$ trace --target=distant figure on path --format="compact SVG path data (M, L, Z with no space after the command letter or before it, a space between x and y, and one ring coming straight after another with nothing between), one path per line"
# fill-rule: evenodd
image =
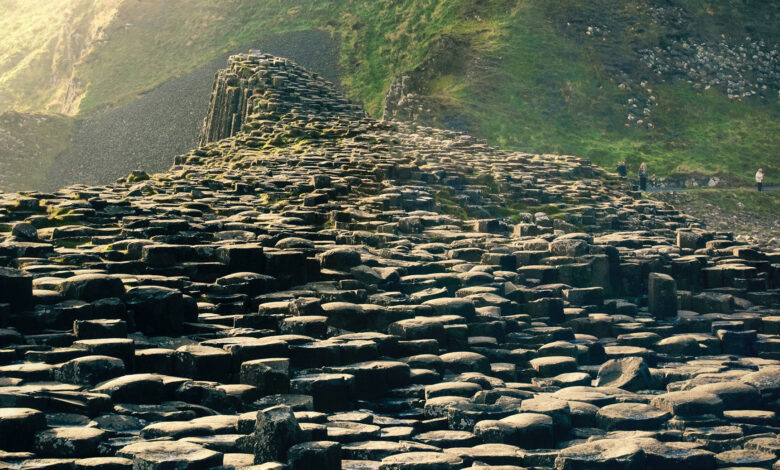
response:
M760 193L762 190L763 183L764 173L762 168L759 168L755 175L755 177L757 188L757 189Z
M638 171L639 175L639 184L641 192L647 190L648 170L646 163L642 162L640 166Z
M622 178L626 178L627 174L627 169L625 161L622 161L618 163L616 171L618 175Z

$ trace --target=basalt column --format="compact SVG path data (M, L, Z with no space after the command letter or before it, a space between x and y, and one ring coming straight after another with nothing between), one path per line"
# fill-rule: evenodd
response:
M256 84L256 80L247 79L234 72L236 70L232 67L225 70L221 70L217 73L212 93L210 99L210 104L199 139L199 144L202 145L235 135L241 129L241 125L249 114L249 98L252 92L252 85ZM231 66L235 62L231 59Z

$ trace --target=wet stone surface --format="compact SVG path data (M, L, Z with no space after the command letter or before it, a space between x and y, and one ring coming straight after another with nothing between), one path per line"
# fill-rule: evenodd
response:
M112 468L405 469L639 469L776 468L780 447L780 254L759 243L745 244L728 233L703 230L699 222L668 205L623 192L619 180L578 157L500 151L464 134L371 119L320 78L285 59L254 53L236 56L218 76L199 148L178 157L168 173L149 175L139 171L108 186L73 185L51 193L0 194L0 465L4 468Z

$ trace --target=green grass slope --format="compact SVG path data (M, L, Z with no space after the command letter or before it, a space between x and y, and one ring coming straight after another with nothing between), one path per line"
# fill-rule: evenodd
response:
M54 160L68 145L74 126L74 119L67 116L36 113L20 113L11 111L0 114L0 189L19 190L39 187Z
M375 116L381 115L384 97L394 77L430 61L437 39L447 36L467 44L469 65L458 71L433 77L425 90L447 109L432 109L431 122L442 122L437 113L456 113L469 123L469 131L501 146L536 152L568 153L586 157L608 168L625 159L634 170L644 160L660 176L674 173L718 175L737 183L747 183L758 165L765 167L768 181L780 181L780 120L777 93L767 98L729 99L720 88L698 89L683 80L660 80L643 69L636 52L685 37L711 45L724 40L739 46L748 34L777 49L779 3L754 0L572 0L556 2L537 0L267 0L259 1L237 0L114 0L110 1L62 0L68 21L44 0L0 0L0 9L8 12L0 22L13 40L0 47L0 107L81 114L133 101L139 94L210 61L218 55L268 33L315 28L331 30L341 36L342 85ZM656 104L652 112L653 127L626 126L626 103L635 93L622 87L616 72L647 81ZM682 21L669 25L654 16L659 8L681 12ZM607 31L601 36L585 38L582 33L590 25ZM82 40L69 44L62 35L76 31Z
M520 1L502 26L510 32L502 36L494 56L495 67L483 76L483 82L464 87L459 96L464 110L477 123L478 133L501 145L536 152L569 153L588 158L605 167L612 168L623 159L635 170L643 160L658 176L676 173L687 174L718 175L734 183L744 183L750 179L758 166L763 166L770 180L780 181L780 115L777 101L755 99L731 100L717 89L697 90L685 82L663 83L653 87L658 106L653 110L654 129L626 127L623 104L631 93L622 90L606 71L608 60L630 54L626 49L632 42L655 43L658 37L628 38L620 37L596 48L566 37L555 24L563 15L554 5L558 3L581 4L580 15L588 11L583 5L592 6L598 2L540 2ZM744 35L747 28L737 29L738 20L721 27L722 21L716 14L695 17L705 34ZM761 27L767 27L763 14L753 13L753 22ZM684 4L725 4L730 2L703 2L691 1ZM776 40L776 31L766 31L766 36ZM622 3L639 5L649 2L634 1ZM640 25L642 19L634 17L633 21ZM589 11L595 19L599 11Z

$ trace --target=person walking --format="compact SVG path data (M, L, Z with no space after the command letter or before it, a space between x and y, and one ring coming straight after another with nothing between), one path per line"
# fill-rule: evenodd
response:
M761 192L762 190L763 185L764 173L762 168L759 168L755 175L755 179L757 188L757 191Z
M638 171L639 177L639 186L641 191L645 191L647 188L648 172L648 168L645 162L642 162L640 166Z
M627 169L625 161L622 161L618 163L616 171L618 175L622 178L626 178L627 174Z

